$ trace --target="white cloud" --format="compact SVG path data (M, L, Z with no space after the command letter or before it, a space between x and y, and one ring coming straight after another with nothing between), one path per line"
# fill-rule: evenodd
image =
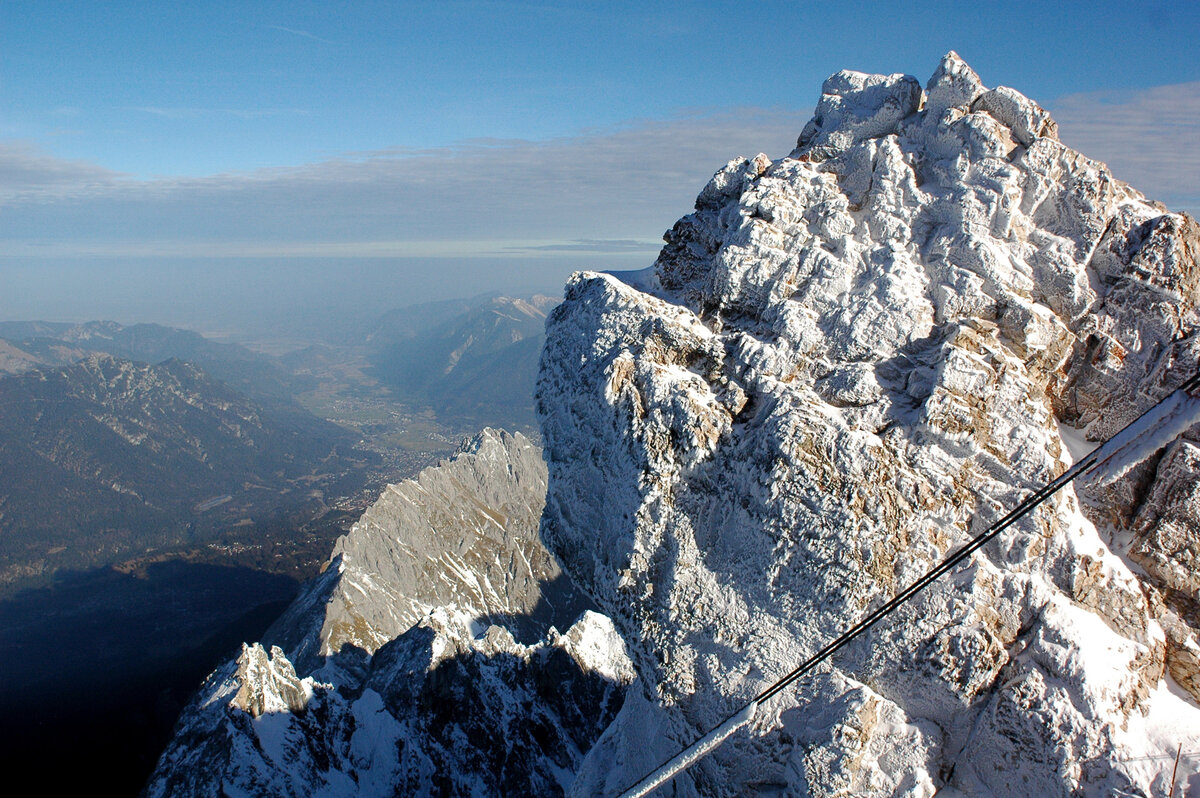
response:
M687 210L706 180L731 157L765 151L776 158L790 150L809 112L749 109L642 123L619 129L545 141L475 141L444 148L360 153L309 165L193 178L133 180L87 165L57 160L24 147L0 151L0 179L11 169L25 176L0 195L0 238L8 255L80 255L250 257L330 256L351 257L477 256L530 257L551 253L655 251L662 232Z
M506 240L444 240L395 239L389 240L313 241L164 241L142 240L27 242L17 241L6 247L4 255L11 258L152 258L163 257L193 259L200 258L264 258L273 259L306 258L340 259L453 258L520 258L524 260L559 257L563 255L644 255L652 259L661 247L661 240L577 240L571 241L531 240L518 245Z
M47 203L68 196L87 196L114 189L123 179L123 175L86 162L56 158L43 152L27 141L0 141L0 209L17 205Z
M280 332L352 315L365 316L407 303L489 291L550 290L575 268L636 268L652 263L662 232L687 212L707 179L732 157L765 153L776 158L789 152L810 111L749 109L654 120L547 141L481 140L435 149L400 148L348 154L318 163L204 177L140 180L82 161L59 159L23 141L0 141L0 286L0 318L117 318ZM1117 176L1177 209L1200 208L1200 82L1118 95L1074 95L1052 107L1065 143L1111 165Z

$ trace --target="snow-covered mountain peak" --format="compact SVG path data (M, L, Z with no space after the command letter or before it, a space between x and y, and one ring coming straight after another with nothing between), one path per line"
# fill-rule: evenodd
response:
M825 82L815 114L791 155L731 160L699 194L694 212L675 223L652 270L642 274L577 274L549 321L537 396L550 479L543 535L569 575L615 620L644 685L584 764L578 794L613 792L627 786L916 577L1066 466L1071 445L1104 439L1193 374L1200 357L1196 223L1165 210L1060 141L1047 111L1011 88L990 89L952 52L923 89L914 77L840 72ZM1196 690L1195 594L1181 579L1200 528L1200 509L1185 470L1199 448L1182 440L1109 487L1082 486L1045 506L834 661L833 670L775 699L747 737L735 737L678 785L685 793L734 794L766 790L813 795L999 795L1148 793L1163 788L1159 758L1200 741L1200 710L1177 689Z
M956 52L950 51L944 56L925 87L925 98L923 109L925 113L939 118L948 109L968 109L977 98L986 91L981 80L974 70L961 59Z
M844 69L825 80L814 117L799 136L797 157L831 157L866 139L877 138L894 133L902 120L918 111L922 97L921 86L915 78L903 74L871 75Z
M950 124L957 119L974 113L987 114L1007 128L1012 141L1027 147L1039 138L1057 139L1057 126L1045 110L1013 89L1001 86L989 91L977 75L953 50L944 56L923 91L917 78L904 74L872 75L850 70L839 71L824 82L814 117L803 130L791 157L802 160L822 160L839 155L852 146L868 139L878 139L912 129L915 125Z

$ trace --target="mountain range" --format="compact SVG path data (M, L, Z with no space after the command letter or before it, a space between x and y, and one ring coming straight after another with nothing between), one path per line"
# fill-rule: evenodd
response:
M357 489L372 458L366 453L353 451L357 439L348 431L293 409L285 411L263 407L184 361L174 359L150 365L92 353L77 363L57 368L40 368L0 379L0 400L6 411L0 418L0 561L5 582L46 569L91 566L178 543L203 539L244 518L294 508Z
M786 158L738 157L717 172L646 271L575 274L548 319L535 392L545 472L519 438L488 432L455 461L383 496L262 644L249 644L205 681L160 762L147 794L617 795L689 744L740 717L743 726L659 793L689 796L1148 796L1195 789L1190 767L1171 764L1200 746L1200 631L1192 553L1200 530L1196 430L1141 452L1128 471L1068 486L792 687L739 712L778 679L1187 380L1200 362L1200 229L1116 179L1106 167L1061 144L1049 113L1010 87L990 88L953 52L924 85L911 76L838 72L824 83L813 117ZM519 622L547 576L592 604L568 630L518 642ZM442 347L423 373L429 385L458 369L457 344Z
M366 339L375 374L401 397L433 406L440 415L470 423L532 429L536 427L531 398L544 336L545 317L559 300L538 294L531 298L493 297L433 324L413 324L414 311L397 311L387 315Z

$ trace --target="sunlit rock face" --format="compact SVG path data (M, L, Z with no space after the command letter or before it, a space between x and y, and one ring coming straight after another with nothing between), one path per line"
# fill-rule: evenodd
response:
M327 572L309 585L265 637L291 653L302 668L316 667L326 657L347 649L369 654L409 628L435 608L452 605L480 620L500 619L523 639L536 639L553 623L564 629L589 605L561 577L561 570L538 538L538 526L546 494L546 469L539 448L522 435L486 428L454 458L399 484L390 485L356 523L351 533L338 539Z
M486 429L453 459L423 472L417 479L392 486L337 545L326 571L309 585L267 634L268 645L252 644L210 676L186 710L146 790L146 796L405 796L561 795L570 788L582 759L613 720L636 673L610 620L585 608L536 536L547 484L539 449L522 436Z
M952 52L922 89L914 77L841 72L826 81L814 117L786 158L739 158L720 170L670 232L657 262L643 273L574 275L548 323L537 398L550 476L542 536L572 579L614 620L641 678L617 719L582 764L574 791L585 796L618 791L709 728L1004 512L1194 373L1200 358L1196 223L1149 201L1097 163L1059 143L1050 114L1011 88L990 89ZM1176 745L1200 747L1200 655L1195 568L1200 524L1196 446L1182 439L1111 485L1081 484L1057 496L835 659L830 667L772 701L751 727L675 783L680 795L1147 795L1165 792Z

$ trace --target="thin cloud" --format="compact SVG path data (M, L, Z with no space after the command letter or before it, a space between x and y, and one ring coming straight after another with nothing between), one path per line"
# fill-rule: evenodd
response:
M1128 182L1151 198L1161 200L1175 209L1200 209L1200 81L1132 91L1109 91L1070 95L1062 98L1049 109L1059 125L1059 135L1063 142L1090 157L1107 163L1117 177Z
M263 27L316 41L325 44L336 45L336 42L317 36L308 31L281 26L273 25L264 25Z
M47 154L28 142L20 141L0 141L0 208L51 203L68 196L93 196L112 191L125 179L124 175L84 161L60 159Z
M534 242L530 247L512 247L508 241L473 240L469 241L398 239L393 240L313 241L203 241L157 240L15 242L5 248L4 256L12 258L89 258L252 259L333 259L462 258L509 257L517 253L525 257L545 257L566 251L585 253L620 253L632 251L657 251L658 245L643 250L572 248L568 245Z
M353 153L311 164L192 178L136 180L85 162L58 159L23 142L0 142L0 251L7 257L245 257L308 258L471 257L593 259L652 257L663 232L691 208L695 196L712 174L731 158L764 152L776 158L790 151L810 111L749 108L636 123L544 141L480 139L439 148L401 148ZM1200 208L1200 82L1134 92L1079 95L1063 98L1053 109L1064 142L1110 165L1119 177L1177 209Z
M602 240L587 239L568 242L557 242L549 244L531 245L506 248L511 252L543 252L566 253L576 252L597 253L647 253L657 251L661 246L661 241L650 241L626 239L616 239Z
M284 115L302 115L307 113L305 109L289 108L241 109L231 108L173 107L150 106L133 106L125 109L173 120L193 119L208 116L231 116L244 119L253 119Z
M809 112L745 109L737 112L640 123L621 130L536 142L525 141L473 142L446 148L353 155L301 166L192 178L132 181L97 169L94 174L77 169L44 181L37 203L22 194L0 194L0 241L7 254L152 256L156 253L202 252L211 257L311 256L374 257L497 255L512 258L653 252L663 231L688 210L703 184L732 157L765 151L777 157L789 151ZM43 154L37 163L53 175L55 160Z

